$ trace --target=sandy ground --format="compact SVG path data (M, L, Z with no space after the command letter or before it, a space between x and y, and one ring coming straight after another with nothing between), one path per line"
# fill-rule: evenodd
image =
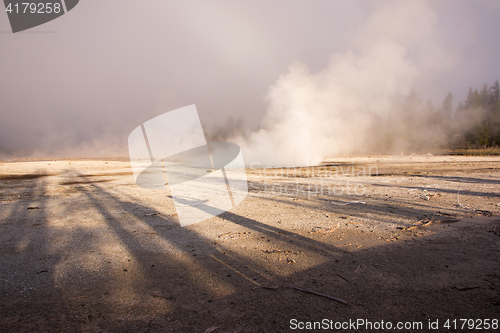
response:
M429 332L428 323L438 320L439 332L465 332L460 319L478 319L484 325L481 332L499 332L480 320L500 318L500 157L409 156L331 159L316 168L248 169L249 196L231 211L197 224L180 228L168 191L144 190L135 185L128 162L78 160L11 162L0 163L0 332L77 332L293 332L292 322L346 321L364 319L374 322L422 322L424 327L406 332ZM366 332L368 327L321 331ZM458 321L457 329L443 327L448 319Z

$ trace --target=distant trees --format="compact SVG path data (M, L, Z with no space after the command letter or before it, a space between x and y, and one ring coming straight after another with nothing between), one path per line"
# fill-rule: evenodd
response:
M451 92L446 95L441 105L437 107L429 100L425 104L414 89L404 99L395 101L391 111L387 114L387 118L381 117L374 119L371 130L373 140L367 143L367 151L383 153L421 153L451 149L483 148L500 146L500 89L498 80L490 88L485 83L480 90L471 88L465 101L461 102L454 109L454 97Z
M449 120L452 118L453 108L452 110L453 102L453 96L451 92L449 92L447 96L445 98L443 102L442 112L445 119Z
M449 142L454 146L461 148L485 148L500 145L500 89L498 79L493 86L489 87L485 83L480 91L470 88L466 101L458 105L453 118L453 133L455 138L460 137L460 139Z

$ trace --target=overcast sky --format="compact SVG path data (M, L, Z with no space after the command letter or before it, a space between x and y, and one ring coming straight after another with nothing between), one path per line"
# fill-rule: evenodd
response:
M127 135L141 123L157 115L187 105L196 104L203 124L208 127L222 125L230 115L243 117L247 126L256 127L268 108L266 98L269 90L288 69L291 64L300 61L314 73L327 66L331 55L357 48L361 29L374 11L387 2L319 0L176 1L158 0L139 1L125 0L82 0L72 11L53 21L21 33L12 34L6 12L0 13L0 155L11 154L15 157L44 156L78 156L127 155ZM442 43L442 48L453 55L449 63L435 64L434 69L416 77L412 84L424 99L432 98L437 106L449 90L455 95L455 104L466 97L469 87L481 87L483 83L491 84L500 77L500 0L485 1L434 1L429 3L435 28L431 31L433 40ZM417 25L407 48L409 57L426 52L425 43L412 44L421 34ZM388 20L404 21L406 13L400 11ZM422 36L429 38L428 32L422 32Z

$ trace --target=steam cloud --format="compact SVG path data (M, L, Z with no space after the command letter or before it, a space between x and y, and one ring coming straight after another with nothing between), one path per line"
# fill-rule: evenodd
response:
M299 165L320 163L324 158L352 154L433 152L456 137L458 141L486 144L462 130L472 123L491 121L477 102L461 114L457 103L464 100L470 87L476 88L498 80L500 48L498 42L500 4L497 0L483 0L475 2L437 1L335 1L329 0L285 1L153 1L148 8L136 1L123 6L121 0L111 0L75 8L80 14L54 21L37 31L15 34L1 34L3 51L0 63L0 160L15 158L124 157L128 155L127 138L132 130L149 119L187 105L196 104L208 141L227 141L240 144L246 163L260 162L264 165ZM0 30L11 31L5 12L0 18ZM456 99L440 105L448 91L452 91ZM500 130L491 131L500 145ZM475 137L481 136L483 126L478 126ZM431 97L436 106L426 102ZM93 24L87 25L90 16Z
M402 121L409 116L418 118L420 115L412 115L412 98L401 101L410 96L416 80L430 74L451 69L457 62L455 55L444 47L437 27L439 15L425 2L408 2L396 1L378 6L363 25L356 31L350 50L331 55L327 67L316 73L310 71L306 65L299 62L293 63L269 90L267 98L268 108L260 129L246 136L236 135L229 139L242 147L247 165L258 162L264 165L312 165L320 163L324 158L354 153L399 152L412 145L412 140L426 138L426 143L436 143L445 139L434 132L410 136L411 128L405 128L409 123Z

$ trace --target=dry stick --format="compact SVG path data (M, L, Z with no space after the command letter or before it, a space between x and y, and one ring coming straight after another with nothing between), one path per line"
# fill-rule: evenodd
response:
M204 331L204 333L209 333L213 332L218 329L220 328L218 327L211 327Z
M145 325L147 326L149 323L154 317L150 317L152 318L148 319Z
M256 287L252 288L252 290L261 289L266 289L275 290L279 288L277 287L261 286Z
M459 219L447 219L435 220L435 219L434 215L431 220L427 219L425 219L417 222L422 222L422 224L409 227L402 229L405 230L412 230L426 227L432 224L433 223L449 223L458 222L461 220Z
M336 275L340 277L342 279L349 283L351 282L339 274L337 273Z
M363 264L360 264L355 271L354 274L356 274L362 265Z
M459 198L459 196L460 188L457 192L457 197L458 205L463 208L466 209L468 208L464 206L460 203Z
M296 290L312 294L330 299L334 300L343 304L348 305L348 304L346 301L326 295L322 294L312 291L303 289L283 283L286 286Z
M338 203L331 201L332 204L339 205L344 206L342 205L357 204L366 204L366 202L362 201L353 201L341 203Z
M175 299L173 296L173 292L172 295L170 297L154 294L150 294L151 296L156 297L167 299Z
M425 219L419 221L417 222L422 222L422 224L409 227L408 227L403 230L412 230L422 228L428 226L433 223L433 220Z
M436 220L433 222L438 223L451 223L458 222L461 220L459 219L443 219L439 220Z
M459 291L465 291L475 289L480 288L480 286L473 286L469 287L465 287L457 288Z

